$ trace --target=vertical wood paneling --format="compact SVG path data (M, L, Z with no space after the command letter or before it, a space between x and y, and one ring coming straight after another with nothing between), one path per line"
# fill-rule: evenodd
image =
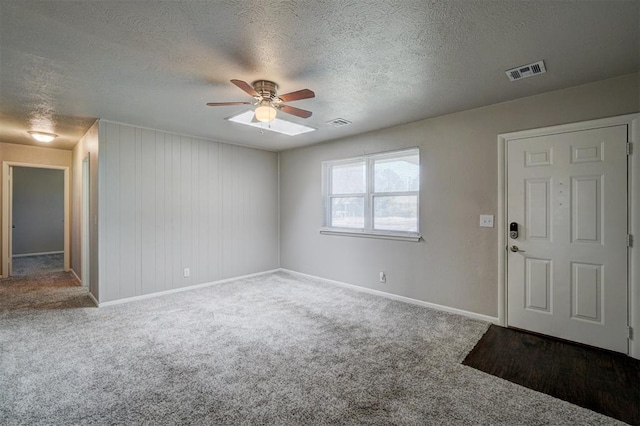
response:
M142 244L142 222L141 218L142 202L143 198L149 197L147 193L142 191L142 133L147 130L142 129L136 129L135 148L135 183L134 181L135 216L135 294L142 294L142 252L149 252L149 246L143 251Z
M136 165L135 152L136 128L125 126L120 126L119 155L120 167L119 182L120 204L119 212L120 216L120 291L121 297L134 297L137 291L136 278L136 215L135 208L136 202L135 179L135 169Z
M157 180L156 167L157 161L156 132L148 130L141 130L140 157L140 167L138 173L140 179L138 203L138 214L140 242L140 294L156 291L156 288L164 288L164 280L156 282L157 258L157 240L158 236L162 237L162 231L156 228L156 216L158 212L156 199L158 195L156 187L161 186L156 184Z
M101 232L100 239L106 245L104 267L100 267L100 273L104 275L103 279L100 279L101 291L104 290L104 300L112 300L121 298L120 287L120 259L119 255L120 243L120 198L118 177L120 173L119 149L120 145L120 126L108 122L105 129L105 140L109 141L105 149L101 148L101 157L105 159L104 177L105 203L99 205L100 215L105 218L106 226L106 232Z
M155 160L154 164L155 172L154 189L155 195L154 218L155 220L153 230L155 238L155 257L156 263L154 269L154 284L158 290L162 291L167 289L167 282L164 269L166 264L166 228L165 223L166 213L165 209L166 203L166 161L165 154L166 146L164 133L154 132L155 142Z
M209 159L207 197L208 221L209 231L207 241L208 253L212 261L209 264L209 272L208 279L214 281L220 279L222 275L221 269L222 225L222 205L221 188L222 182L221 175L221 157L220 152L222 144L216 143L209 146L208 150L209 154Z
M173 155L173 135L165 134L165 180L163 185L164 197L165 203L163 207L164 217L164 229L163 231L165 240L164 269L165 290L173 288L172 274L173 266L172 262L173 250L173 220L172 207L173 181L173 163L172 159Z
M179 219L180 223L180 234L178 237L177 244L180 249L178 269L180 273L177 281L178 287L188 286L192 284L191 277L186 278L182 277L182 269L186 267L191 268L192 253L191 252L192 234L191 230L192 222L191 214L193 210L191 192L191 170L192 164L191 151L192 141L188 138L182 137L180 141L180 191L179 195L180 201Z
M194 221L196 240L193 257L195 261L194 270L195 273L194 278L197 282L213 281L209 276L207 257L210 255L208 248L209 239L207 235L198 231L209 228L208 218L209 210L206 202L208 198L206 191L208 184L208 171L209 167L208 158L208 146L212 144L202 140L196 140L197 150L194 150L195 155L194 162L197 163L196 174L193 181L196 192L194 203L194 213L195 217Z
M170 193L171 211L171 240L172 254L169 258L171 265L170 284L171 288L176 288L180 286L181 273L180 268L182 262L180 238L182 225L180 221L181 217L181 181L182 174L180 169L181 165L181 137L176 135L172 135L172 180L169 184L171 189Z
M209 282L231 277L277 268L278 235L277 230L277 156L273 153L101 121L100 143L102 188L100 214L104 216L104 227L101 231L100 240L103 263L100 269L101 302L109 301ZM183 278L183 270L190 267L191 278Z
M241 171L238 162L238 147L229 145L223 145L223 191L222 195L223 209L223 237L222 274L222 278L226 278L238 275L237 271L239 234L239 218L238 199L240 198L238 181Z

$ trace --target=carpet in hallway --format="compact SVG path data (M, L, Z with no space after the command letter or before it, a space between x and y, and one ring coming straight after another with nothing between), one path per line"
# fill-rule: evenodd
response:
M19 311L26 312L37 310L52 309L86 308L95 306L86 288L81 285L71 272L52 272L45 274L11 277L0 280L0 318L9 316L13 312Z

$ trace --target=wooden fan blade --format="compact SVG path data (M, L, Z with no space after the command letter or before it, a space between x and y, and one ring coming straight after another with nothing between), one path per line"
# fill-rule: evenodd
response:
M290 102L315 97L315 93L308 89L304 89L297 91L288 93L283 95L279 95L280 100L283 102Z
M254 89L251 85L244 81L235 79L232 79L231 82L232 83L242 90L248 94L253 97L260 97L260 96Z
M252 105L252 103L250 102L212 102L205 105L210 106L224 106L243 105Z
M311 116L313 112L293 107L286 105L282 105L277 108L286 113L290 114L303 118L307 118Z

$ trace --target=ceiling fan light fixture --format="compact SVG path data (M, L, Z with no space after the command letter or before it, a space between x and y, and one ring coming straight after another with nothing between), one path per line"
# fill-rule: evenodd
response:
M273 106L269 105L260 105L255 110L255 117L258 121L265 122L269 122L273 121L276 117L277 110Z
M35 131L28 131L32 138L39 142L48 143L52 142L58 135L50 133Z

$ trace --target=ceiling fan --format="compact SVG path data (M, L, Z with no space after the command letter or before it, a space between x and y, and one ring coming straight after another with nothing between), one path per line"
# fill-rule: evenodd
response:
M315 97L315 93L308 89L304 89L281 95L277 94L277 84L271 81L265 80L258 80L250 84L242 80L232 79L231 82L239 88L254 98L255 102L216 102L206 103L210 106L259 105L255 110L255 119L262 122L269 122L275 119L277 110L290 114L303 118L307 118L311 116L313 112L283 104L289 102Z

